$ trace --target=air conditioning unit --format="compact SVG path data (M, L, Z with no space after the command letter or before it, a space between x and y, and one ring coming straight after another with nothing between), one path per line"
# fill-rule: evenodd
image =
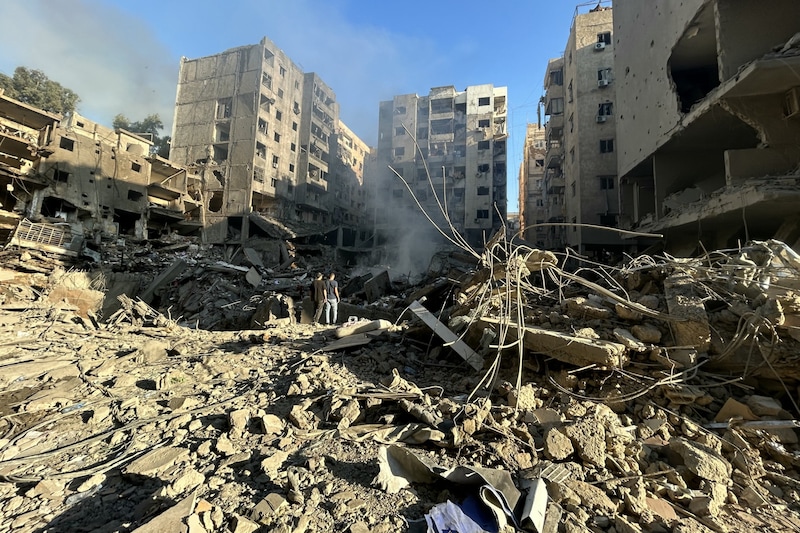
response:
M784 106L783 113L786 118L800 117L800 87L794 87L786 92L784 98Z
M603 115L599 115L597 116L596 117L596 122L598 123L602 123L606 122L607 118L607 116Z
M598 80L598 87L602 88L603 87L607 87L610 83L610 81L605 79L600 79L602 80Z
M595 43L594 48L595 51L601 51L605 49L606 45L604 42L597 42L599 43Z

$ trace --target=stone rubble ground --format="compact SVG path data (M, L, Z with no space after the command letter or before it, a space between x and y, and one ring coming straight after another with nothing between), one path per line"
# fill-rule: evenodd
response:
M289 270L257 268L265 283L254 288L237 269L209 270L211 263L245 264L243 255L179 242L170 252L123 253L153 277L185 253L193 269L160 288L159 309L121 295L119 309L101 321L102 287L79 269L61 268L37 252L3 253L0 289L0 531L186 531L190 532L425 531L424 516L438 503L461 500L464 488L440 481L384 491L379 482L385 449L398 446L445 468L463 465L508 471L520 489L530 480L544 478L549 498L545 531L673 532L800 531L800 452L795 426L797 394L797 274L784 261L781 282L765 288L763 274L780 257L779 248L758 244L745 253L709 256L706 261L642 261L610 276L600 265L581 275L564 273L555 292L550 273L562 274L548 253L493 249L469 269L460 261L444 261L439 272L419 285L392 284L384 294L365 299L357 283L348 309L371 319L398 314L412 301L425 296L430 310L447 309L447 324L485 357L487 373L475 372L460 356L439 345L428 328L404 313L398 327L386 328L349 349L326 350L336 338L334 328L298 322L283 312L301 306L303 287L330 257L323 255ZM198 322L224 324L226 331L197 329ZM260 321L252 321L260 302L270 302ZM264 285L283 287L282 296L263 290ZM507 347L494 363L498 344ZM360 279L354 272L341 281Z

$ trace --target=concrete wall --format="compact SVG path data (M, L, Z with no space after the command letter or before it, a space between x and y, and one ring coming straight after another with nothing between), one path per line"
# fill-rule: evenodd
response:
M708 0L663 0L659 2L643 2L639 0L614 0L614 64L615 76L617 147L618 172L620 176L626 175L635 167L650 157L662 139L675 129L681 118L677 96L674 91L669 72L669 60L676 43L685 32L700 9Z

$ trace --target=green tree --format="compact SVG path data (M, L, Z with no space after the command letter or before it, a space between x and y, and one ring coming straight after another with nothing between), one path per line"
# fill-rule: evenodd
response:
M5 95L25 103L53 113L68 114L74 112L80 99L75 92L50 79L41 71L20 66L15 69L13 77L0 73L0 86L4 91Z
M153 141L152 152L162 157L168 158L169 154L169 141L172 139L168 136L160 136L159 133L164 127L163 123L157 113L149 115L142 120L131 122L124 114L118 114L114 117L112 125L115 129L118 128L124 129L133 133L139 134Z

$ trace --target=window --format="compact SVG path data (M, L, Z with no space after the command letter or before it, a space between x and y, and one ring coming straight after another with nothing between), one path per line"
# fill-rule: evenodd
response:
M68 182L69 173L65 171L61 170L55 170L53 176L54 180L58 182L64 182L64 183Z
M282 112L280 110L276 110L276 119L280 121L281 119L282 121Z
M265 73L263 75L262 73L262 78L261 82L266 88L271 89L272 89L272 77Z
M574 99L573 96L573 84L572 79L569 83L568 88L568 102L572 103Z
M268 123L264 120L260 118L258 120L258 131L263 134L267 134L268 132Z
M574 113L571 113L568 120L569 124L569 131L572 132L574 131Z
M140 192L132 190L128 190L127 193L127 199L133 201L139 201L143 196L144 195Z
M611 43L611 32L603 32L597 34L597 42L599 43L603 43L606 45L610 45Z
M300 86L299 81L296 80L294 83L294 88L297 90L299 90Z
M572 230L573 232L577 232L577 217L572 217L572 225L573 223Z
M616 215L612 214L600 214L600 225L611 227L615 227L617 223L616 220Z
M615 180L613 176L600 176L600 190L614 190L614 182Z
M272 162L272 166L275 168L277 168L279 163L279 158L277 155L273 155Z
M606 86L611 82L612 76L611 78L612 68L604 68L598 70L598 86Z
M284 94L284 92L282 88L279 88L277 92L278 99L279 98L283 98Z
M281 76L284 77L286 73L286 69L282 66L280 66L279 71Z
M478 165L478 172L483 173L488 172L490 168L490 165L488 164L482 164Z
M478 149L481 150L488 150L490 147L490 141L486 140L487 141L479 141L478 144Z
M598 109L598 116L609 116L613 114L613 104L610 102L600 103Z
M536 206L539 207L544 207L544 200L541 198L537 198L536 201Z
M290 148L292 152L295 152L296 150L296 143L291 143Z
M556 115L563 114L564 108L564 102L563 98L552 98L549 102L546 110L546 114L551 115Z
M489 210L487 209L478 209L476 213L476 218L479 219L488 219L489 217Z
M610 153L614 151L614 139L600 139L600 153Z
M74 149L74 145L75 141L71 139L65 137L61 137L60 142L60 148L71 151L75 150Z
M485 186L481 186L477 188L477 195L480 196L485 196L489 195L489 187Z
M292 126L292 130L295 131L297 131L298 125L296 122L293 122Z
M406 107L404 106L397 106L395 109L395 114L402 115L402 114L406 114Z
M570 186L571 188L571 196L574 197L576 196L576 182L573 181Z
M289 164L289 172L294 172L295 168L295 165L293 164Z
M230 118L232 110L232 98L219 99L217 103L216 119L225 119Z
M396 127L395 130L395 135L398 136L402 136L406 134L405 128L401 127Z
M555 70L550 72L550 81L549 79L551 85L556 85L560 86L563 85L563 69L558 69L560 70Z
M575 162L575 149L574 147L570 149L570 162L573 163Z
M394 149L394 154L396 157L400 157L404 156L405 150L405 148L403 147L398 147Z
M481 128L488 128L490 125L490 120L488 119L480 119L478 122L478 127Z
M131 168L133 171L138 173L141 172L141 164L134 162L131 163Z
M280 142L281 136L278 132L275 132L274 135L274 139L276 142Z
M478 105L481 106L486 106L490 105L490 101L491 101L490 97L480 97L478 100Z
M277 188L277 179L273 177L272 179L271 177L271 187L275 188L276 186ZM289 192L291 192L291 185L289 185Z
M257 143L256 146L256 155L261 158L266 158L266 147L265 145L261 143Z

